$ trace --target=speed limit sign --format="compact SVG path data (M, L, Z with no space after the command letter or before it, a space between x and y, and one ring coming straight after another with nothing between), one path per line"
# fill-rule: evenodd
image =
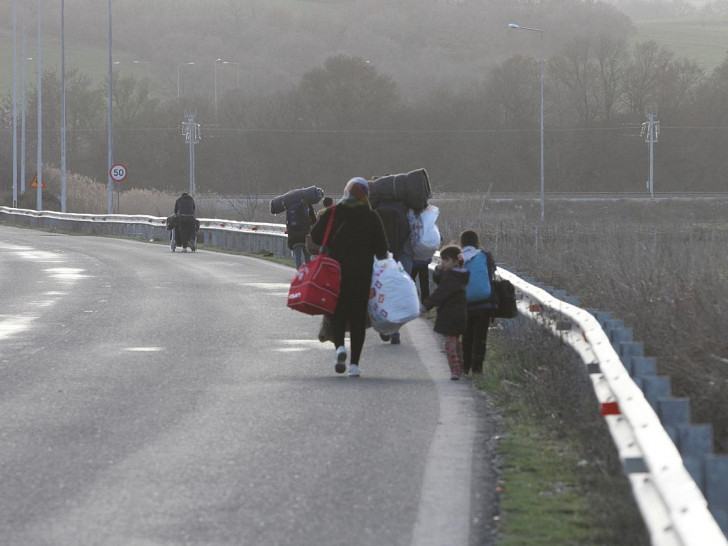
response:
M109 174L112 179L117 182L121 182L126 179L128 172L127 167L122 164L118 163L111 166Z

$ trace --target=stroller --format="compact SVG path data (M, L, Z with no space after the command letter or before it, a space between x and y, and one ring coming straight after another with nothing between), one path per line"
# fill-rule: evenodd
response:
M179 219L179 215L173 215L168 217L166 223L167 229L170 233L169 238L171 251L175 252L177 246L177 242L182 240L180 230ZM189 237L188 244L191 252L195 252L197 244L196 237L200 227L200 222L195 217L195 226Z

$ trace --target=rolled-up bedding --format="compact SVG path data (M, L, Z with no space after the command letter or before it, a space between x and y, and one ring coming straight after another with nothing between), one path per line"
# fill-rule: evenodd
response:
M418 210L426 208L428 204L428 200L432 194L428 176L424 168L401 174L387 175L368 182L370 193L369 197L373 208L383 201L404 201L411 209Z
M278 214L284 212L287 206L295 202L305 201L309 205L317 204L323 197L324 193L321 188L314 186L292 190L282 195L280 195L271 200L270 205L271 214Z

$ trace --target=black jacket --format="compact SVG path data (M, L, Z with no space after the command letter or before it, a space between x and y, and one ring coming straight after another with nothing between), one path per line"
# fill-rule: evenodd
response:
M195 215L195 204L194 200L191 196L187 194L182 194L176 201L174 209L175 214L186 215Z
M401 261L401 256L410 233L410 228L409 221L407 217L408 207L403 201L387 201L378 204L375 210L380 217L387 237L388 247L389 250L397 261Z
M444 335L459 335L465 332L467 320L467 311L466 288L469 278L470 272L465 269L456 268L449 270L437 271L432 280L439 284L437 288L422 304L428 309L438 307L434 330Z
M386 258L387 250L387 241L382 223L378 215L367 206L363 205L351 205L343 202L333 207L328 208L312 228L311 233L312 240L316 245L321 245L329 218L335 208L333 225L327 246L329 255L341 264L342 276L342 286L352 283L360 290L365 284L367 292L370 286L373 267L374 255L381 259Z

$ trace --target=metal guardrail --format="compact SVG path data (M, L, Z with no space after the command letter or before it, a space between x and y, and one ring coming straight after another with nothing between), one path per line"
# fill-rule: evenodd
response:
M142 215L90 214L66 213L0 207L0 218L16 224L47 229L58 229L93 235L111 235L137 238L147 240L167 240L169 235L166 225L166 217L158 217ZM286 245L287 241L285 224L241 222L219 219L198 219L200 223L200 232L197 240L205 246L226 250L267 254L279 257L290 257L290 252Z
M681 454L642 391L633 380L612 343L595 316L588 311L566 302L506 270L499 268L498 274L512 283L517 292L519 314L537 322L575 350L586 365L598 401L616 447L624 470L627 475L653 544L657 545L710 546L728 545L726 538L708 506L707 500L685 466Z
M678 436L678 428L663 425L645 394L633 380L639 367L654 371L654 362L639 357L630 336L616 335L616 344L624 354L619 354L597 318L590 312L564 300L565 294L554 295L499 267L499 276L512 282L517 292L519 314L537 322L574 349L586 365L597 398L653 543L660 546L728 546L728 541L709 509L708 502L691 475L674 441ZM166 218L136 215L94 215L38 211L0 207L0 219L16 224L94 234L102 234L167 240ZM289 256L284 225L241 222L218 219L200 219L203 244L223 249L250 252L261 251L282 257ZM666 394L663 383L658 376L646 375L638 379L644 389L653 383L659 386L657 393ZM712 485L720 501L728 494L728 471L723 471L724 482ZM724 516L723 525L728 521L728 500L713 511ZM723 470L728 469L728 458L715 456ZM625 356L632 359L632 377L623 362ZM660 403L671 401L658 397Z

